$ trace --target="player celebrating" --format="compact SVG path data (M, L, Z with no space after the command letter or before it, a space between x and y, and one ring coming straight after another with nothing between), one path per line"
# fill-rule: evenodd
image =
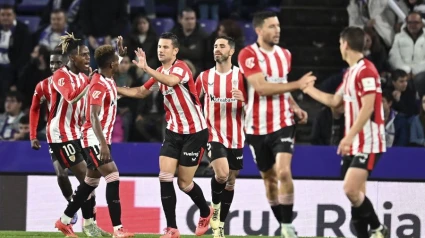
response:
M280 35L280 29L279 20L274 12L259 12L254 15L253 25L258 36L257 42L244 48L240 53L238 59L241 70L248 82L245 126L246 138L265 184L267 197L276 218L281 225L281 230L283 238L291 238L296 237L295 230L291 223L293 215L294 191L291 170L291 164L295 132L294 113L300 119L299 123L307 123L307 113L298 106L289 93L316 79L310 72L297 81L288 83L287 76L291 69L291 55L289 51L278 46ZM281 183L278 189L278 182Z
M340 49L343 60L347 62L350 67L345 74L342 82L335 95L328 94L320 91L315 88L310 86L303 91L316 100L330 107L337 107L343 103L345 107L345 136L340 142L337 153L343 156L342 167L342 174L344 177L344 190L352 205L351 211L353 224L357 232L358 238L364 238L368 237L368 225L370 225L372 238L380 238L389 237L388 229L379 220L371 202L365 194L365 185L368 177L382 153L386 152L385 135L385 127L382 103L382 91L380 83L380 76L372 62L364 58L363 52L364 46L364 31L356 27L348 27L340 34Z
M88 167L87 176L84 183L80 184L77 190L73 200L68 206L61 218L56 222L55 226L66 235L70 237L77 237L69 225L69 221L72 214L79 209L86 199L94 190L98 186L101 175L107 181L106 195L109 211L114 230L113 237L121 238L128 237L134 237L134 234L125 231L121 222L121 209L119 193L119 172L110 154L112 133L117 111L117 94L116 85L112 77L117 71L119 63L119 59L113 47L109 45L105 45L96 49L95 54L95 60L100 69L98 73L94 74L90 87L87 99L86 120L83 126L83 137L82 142L84 150L88 158Z
M218 37L215 42L214 47L214 55L216 63L215 67L201 73L196 82L197 93L201 97L205 95L204 104L204 112L210 133L208 147L208 152L215 175L211 180L212 198L212 205L214 209L214 213L210 221L210 225L214 232L214 238L224 238L224 223L227 216L233 199L235 182L236 177L243 166L243 148L245 139L245 135L243 130L244 116L244 97L245 91L243 77L238 67L232 65L231 58L235 51L235 41L229 37Z
M37 138L37 129L39 120L40 112L40 105L45 101L47 102L47 106L49 109L51 105L49 91L49 77L37 83L30 110L30 133L31 147L36 150L39 150L41 147L39 142ZM68 202L69 203L71 201L73 192L71 183L68 177L68 170L66 167L64 170L53 153L51 153L51 157L57 178L57 181L63 195ZM57 70L63 66L63 58L60 49L55 49L50 56L50 67L52 74ZM76 212L70 224L76 224L78 217Z
M187 65L176 58L179 48L178 38L173 33L163 33L160 37L158 44L158 57L162 65L156 71L147 65L145 53L139 48L136 52L139 62L133 61L137 66L153 77L142 86L137 88L118 88L118 93L124 96L138 98L143 98L149 95L151 91L159 89L164 96L164 106L166 113L167 128L159 159L160 167L160 172L159 176L161 189L161 199L167 222L165 233L161 238L179 238L180 234L177 228L175 215L176 205L176 196L173 184L174 175L178 166L178 184L180 189L191 197L200 210L200 218L196 230L196 235L203 235L208 229L209 222L214 210L208 206L201 189L193 180L194 175L204 152L204 148L208 140L208 131L206 123L201 111L201 107L192 74Z
M87 166L80 141L81 133L81 128L83 121L83 110L85 106L84 100L80 100L84 95L88 88L89 80L87 76L81 72L89 72L89 59L90 59L88 47L84 45L82 41L77 40L72 34L68 33L61 38L62 53L68 56L68 64L56 71L49 81L48 87L44 88L43 92L47 101L50 102L48 121L46 130L47 138L51 152L58 160L62 168L69 168L77 178L81 185L84 181ZM83 225L83 231L89 236L93 236L110 235L102 230L93 222L94 218L95 195L81 206L84 220Z

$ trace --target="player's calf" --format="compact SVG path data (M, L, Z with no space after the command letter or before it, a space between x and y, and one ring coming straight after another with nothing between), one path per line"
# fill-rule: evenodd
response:
M220 221L221 200L222 193L226 185L227 179L228 181L228 176L225 176L217 174L211 179L212 200L212 206L214 210L213 216L212 217L210 221L210 225L212 229L218 229Z

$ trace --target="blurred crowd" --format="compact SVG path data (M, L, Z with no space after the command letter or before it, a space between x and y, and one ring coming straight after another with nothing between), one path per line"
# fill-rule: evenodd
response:
M237 54L246 45L253 42L255 35L250 24L250 14L260 9L273 9L281 1L213 0L129 0L48 0L43 10L35 13L40 20L35 26L20 20L18 7L22 0L17 0L11 5L5 4L0 7L0 136L1 140L28 140L29 120L27 114L36 84L52 74L49 67L49 52L60 42L60 36L67 32L72 32L89 46L92 54L99 45L110 44L114 45L116 37L122 35L128 50L128 56L124 58L115 77L118 86L141 86L149 77L130 63L135 57L134 50L139 47L146 51L149 66L153 68L159 66L156 51L158 35L165 31L171 31L179 37L181 45L178 58L184 60L190 67L195 77L202 71L214 66L213 51L213 42L216 37L226 35L234 38L237 43L233 63L237 65ZM421 0L350 0L347 9L350 25L363 27L366 32L364 55L375 64L381 76L386 127L387 146L425 146L425 44L424 25L425 3ZM159 142L163 140L164 120L163 98L161 94L153 93L148 98L141 100L127 98L119 100L119 108L113 138L113 142L139 141L146 142ZM344 120L344 107L333 109L325 108L315 117L310 142L316 145L337 145L343 136ZM341 82L346 68L322 82L320 86L323 91L333 93ZM43 140L46 121L45 113L41 113L42 117L39 124L39 139ZM91 68L97 68L92 56ZM165 13L159 11L160 7L168 9ZM225 2L230 2L227 8L223 11Z
M421 0L350 0L347 9L349 20L349 25L363 27L366 33L364 55L373 62L380 73L383 93L382 98L384 110L387 146L414 146L425 147L425 36L424 29L425 3ZM319 145L337 145L343 136L344 120L344 107L333 109L325 108L320 112L313 126L312 139L312 144ZM323 90L333 93L341 82L345 70L328 78L321 86Z

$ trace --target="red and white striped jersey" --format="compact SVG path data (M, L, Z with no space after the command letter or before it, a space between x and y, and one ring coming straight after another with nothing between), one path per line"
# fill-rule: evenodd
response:
M209 137L209 142L218 142L222 144L227 148L231 148L236 149L243 148L245 139L244 128L244 109L245 103L235 99L232 96L232 89L238 89L244 93L246 99L246 93L244 85L243 76L238 67L234 66L228 73L220 73L216 71L215 67L205 71L200 74L195 82L198 95L204 94L204 113L210 134Z
M100 74L96 74L93 75L91 83L90 82L89 92L87 96L86 119L84 123L82 128L83 136L82 143L84 148L95 145L99 145L99 141L96 136L93 130L92 125L91 116L90 118L91 110L91 105L96 105L101 106L100 114L98 115L99 119L106 142L110 145L111 143L113 127L116 119L117 107L117 90L115 81L111 78L107 78Z
M164 108L166 113L167 129L179 134L192 134L198 132L207 128L206 122L201 110L201 106L193 78L192 73L184 61L176 60L169 69L165 69L161 66L156 70L164 74L177 76L181 80L180 83L172 87L170 87L158 82L152 78L147 81L144 85L147 89L152 91L156 90L160 90L164 96Z
M51 90L50 87L49 80L51 80L51 76L39 82L36 86L32 101L32 103L30 109L30 140L36 139L37 137L37 129L39 120L40 112L40 107L42 103L46 101L48 110L50 110L51 105L50 100L50 95L49 91Z
M47 141L50 143L63 143L72 140L76 140L81 138L81 128L84 118L85 100L80 100L84 95L87 90L89 82L88 77L82 73L78 74L79 75L73 73L65 66L56 71L49 81L48 93L50 94L50 100L51 104L49 108L49 115L47 125Z
M386 151L385 132L385 125L382 101L382 92L380 78L379 74L372 62L366 59L362 59L355 65L349 68L344 76L343 81L337 91L337 93L343 97L345 109L345 134L347 134L357 118L362 107L362 97L367 94L375 94L374 111L371 118L366 123L362 130L355 136L351 148L350 155L355 155L359 153L382 153Z
M289 99L291 95L289 92L279 95L261 96L257 93L252 85L248 82L247 87L247 99L245 123L245 130L246 134L259 135L270 134L284 127L294 125L294 114L289 103ZM238 57L239 67L246 78L257 73L263 73L266 80L270 83L287 83L287 75L291 69L291 55L289 51L285 49L275 45L272 51L266 51L259 47L258 43L254 43L241 50Z

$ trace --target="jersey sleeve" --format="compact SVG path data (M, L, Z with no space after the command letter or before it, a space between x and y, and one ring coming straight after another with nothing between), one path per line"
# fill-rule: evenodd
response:
M365 68L359 72L355 80L356 80L356 87L360 96L362 97L363 96L370 93L376 93L380 85L379 86L380 81L379 77L376 72L370 69L366 68Z
M99 83L96 83L92 85L91 84L88 97L89 99L89 105L95 105L102 106L107 92L107 88L103 85Z
M239 87L239 89L242 93L244 97L245 101L246 102L248 98L247 99L248 94L247 96L246 86L245 79L242 73L240 71L239 73L239 77L238 75L239 81L238 89Z
M201 73L197 78L195 82L196 91L198 96L201 97L201 95L203 95L205 91L204 90L203 85L202 78L204 74L204 72L201 72Z
M245 49L242 49L238 56L238 61L239 67L246 78L256 73L258 73L262 72L258 62L258 59L254 51L248 48L243 48Z
M84 83L78 87L75 84L75 90L74 88L70 76L61 71L56 71L53 76L52 82L54 87L61 95L66 101L70 103L74 103L76 102L83 97L87 90L89 82L89 80L84 80Z
M180 61L171 67L170 71L170 75L174 75L178 77L180 79L180 83L184 83L188 82L191 76L191 73L189 68L184 62Z
M157 81L153 78L152 77L143 85L147 90L152 91L159 91L159 85Z
M37 137L37 129L39 120L40 112L40 105L42 102L44 97L42 89L42 86L43 80L36 85L36 88L33 97L29 115L30 117L30 140L36 139Z

